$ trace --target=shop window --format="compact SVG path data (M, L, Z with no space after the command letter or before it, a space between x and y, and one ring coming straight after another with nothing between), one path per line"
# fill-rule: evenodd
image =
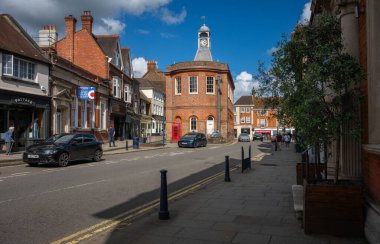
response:
M89 118L90 120L90 127L91 129L95 128L95 103L92 99L90 102Z
M76 97L75 96L72 102L71 113L71 127L76 128L78 127L78 98Z
M87 128L87 105L86 100L82 100L81 113L81 123L82 123L81 127L83 128Z
M106 129L106 118L107 120L106 113L106 104L102 102L100 104L100 125L101 129Z

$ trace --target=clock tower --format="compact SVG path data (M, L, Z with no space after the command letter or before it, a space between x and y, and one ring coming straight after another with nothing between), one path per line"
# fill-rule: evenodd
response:
M210 34L210 30L204 23L203 25L198 31L198 48L194 61L213 61L210 49L211 49Z

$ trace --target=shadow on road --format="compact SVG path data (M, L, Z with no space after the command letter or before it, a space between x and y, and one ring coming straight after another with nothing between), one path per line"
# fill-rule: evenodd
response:
M157 188L149 192L146 192L128 201L110 208L104 210L95 214L97 218L107 219L111 219L121 214L131 210L137 207L152 201L160 197L160 190L161 189ZM168 184L168 194L172 193L206 178L221 172L224 172L225 168L225 162L221 162L207 169L184 178L175 182ZM109 234L109 239L108 237L107 243L120 243L121 239L120 235L124 233L116 230L123 228L128 228L125 223L120 223L118 226L114 227L113 232ZM241 164L241 159L236 159L230 158L230 168L234 167L237 165ZM157 181L160 181L160 174L161 173L157 172ZM152 211L157 211L157 217L158 215L158 208L153 210L148 213L152 213ZM170 210L170 202L169 204L169 212Z

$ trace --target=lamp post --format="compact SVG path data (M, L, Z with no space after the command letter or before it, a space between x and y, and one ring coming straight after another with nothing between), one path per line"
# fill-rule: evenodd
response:
M221 113L221 95L220 84L222 81L221 74L217 74L217 119L217 129L221 135L221 117L220 119Z

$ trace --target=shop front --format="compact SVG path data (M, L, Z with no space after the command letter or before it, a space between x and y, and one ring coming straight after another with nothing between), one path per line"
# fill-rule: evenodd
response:
M24 150L28 146L38 142L50 136L50 118L51 102L50 97L46 97L28 94L5 91L1 91L0 104L0 133L5 133L11 126L15 127L13 138L15 139L14 149L16 151Z
M115 139L118 140L123 140L126 138L125 131L126 110L126 106L125 102L111 98L110 101L110 117L111 125L114 127L115 131Z

